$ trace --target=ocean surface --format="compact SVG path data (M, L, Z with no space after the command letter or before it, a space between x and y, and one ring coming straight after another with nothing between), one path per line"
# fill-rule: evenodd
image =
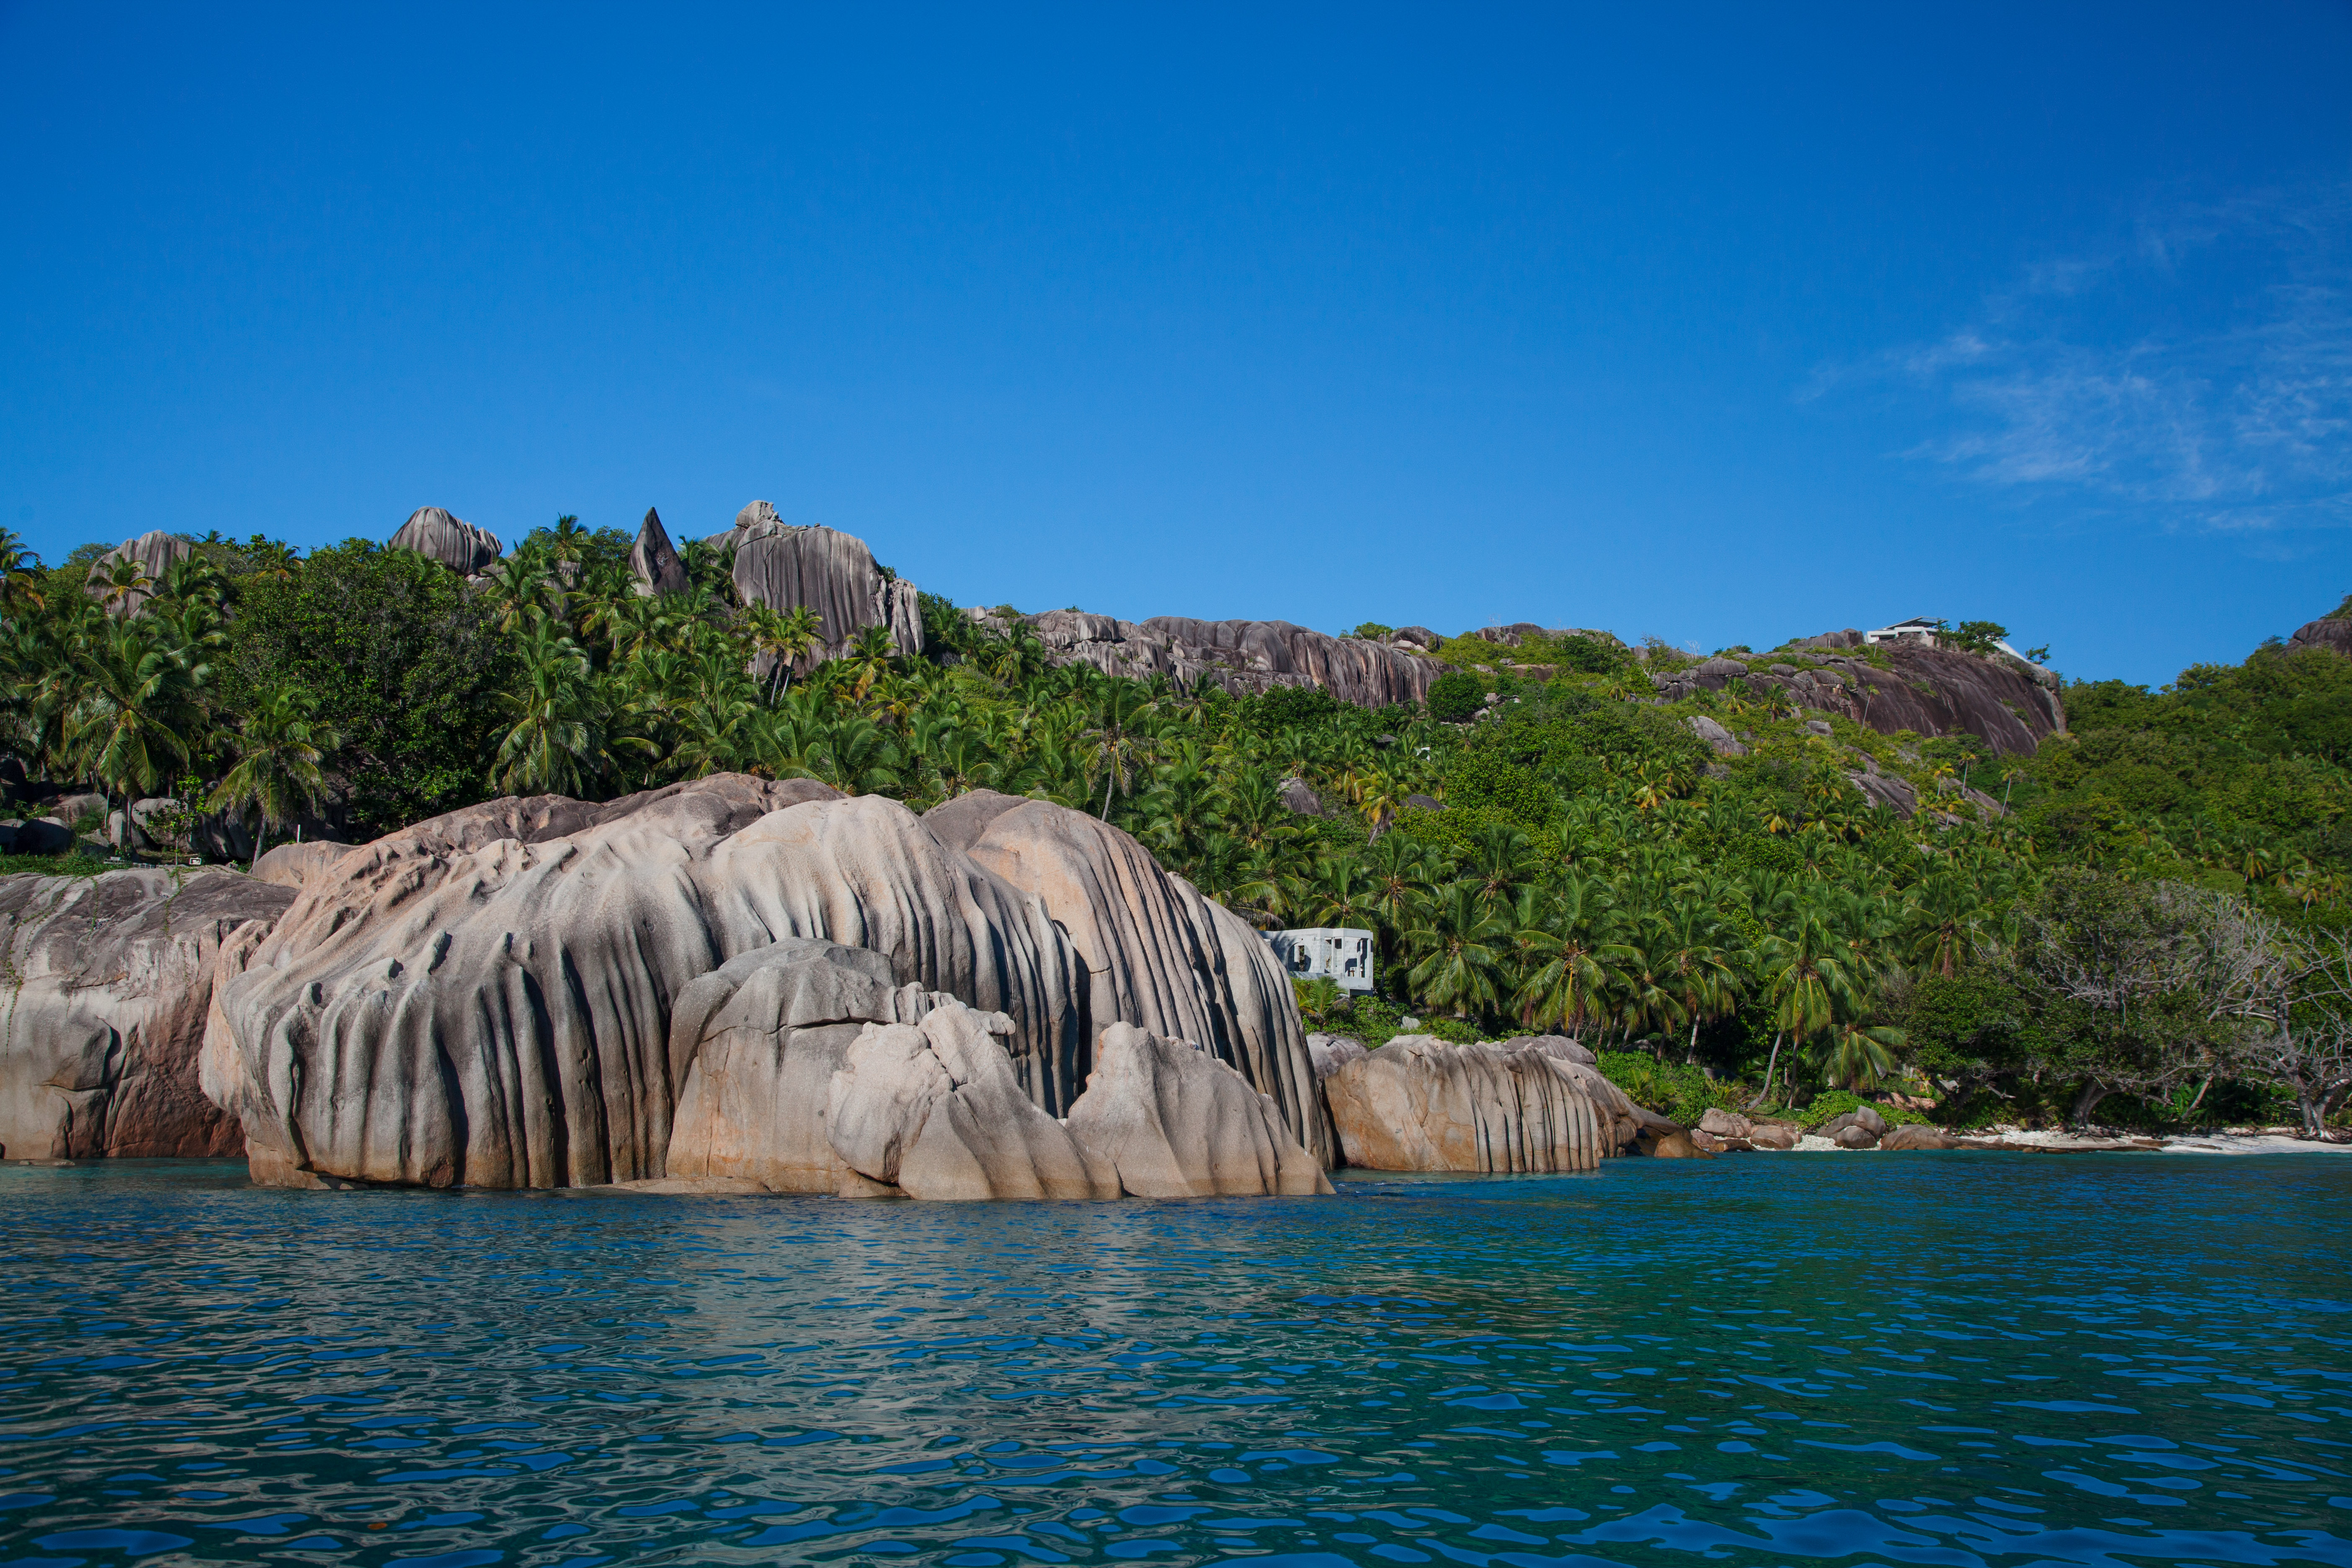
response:
M1019 1563L1495 1563L2352 1564L2352 1160L1958 1153L1614 1162L1590 1176L1342 1180L1337 1199L1008 1205L665 1198L604 1194L282 1193L250 1188L239 1164L145 1163L0 1171L0 1562L25 1567L221 1561L421 1565L919 1562L972 1568Z

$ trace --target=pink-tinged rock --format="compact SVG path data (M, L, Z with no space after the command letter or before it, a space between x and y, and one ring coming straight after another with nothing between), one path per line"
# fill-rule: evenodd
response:
M1117 1022L1096 1039L1094 1069L1066 1123L1072 1135L1115 1169L1121 1190L1135 1196L1157 1198L1326 1194L1333 1191L1319 1163L1300 1145L1270 1097L1259 1093L1233 1068L1182 1041L1172 1041L1128 1024Z
M1363 1059L1344 1064L1324 1082L1325 1096L1348 1164L1379 1171L1559 1172L1593 1169L1613 1143L1578 1074L1580 1066L1532 1051L1508 1051L1485 1045L1454 1046L1429 1037L1399 1037Z

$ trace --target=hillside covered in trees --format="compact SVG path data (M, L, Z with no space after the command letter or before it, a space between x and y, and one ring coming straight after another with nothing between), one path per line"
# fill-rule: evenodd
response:
M1464 1040L1552 1030L1580 1035L1636 1097L1686 1121L1707 1106L1820 1105L1855 1090L1884 1094L1897 1116L2147 1126L2339 1119L2352 1076L2345 931L2352 927L2352 660L2326 637L2265 645L2239 665L2192 668L2161 691L2103 681L2063 686L2064 731L2004 752L1975 733L1880 733L1830 695L1885 666L1878 650L1799 645L1706 661L1591 632L1431 638L1425 655L1448 668L1421 702L1371 710L1308 685L1230 692L1214 679L1129 679L1056 657L1027 618L920 595L922 655L902 657L884 626L824 627L811 610L744 602L723 551L688 544L667 593L641 593L628 536L560 520L471 579L425 555L356 540L303 555L274 541L207 538L158 573L97 545L46 567L6 542L5 744L24 818L95 789L106 805L75 807L80 847L61 858L9 858L10 870L100 870L107 852L89 838L117 811L155 854L251 852L301 827L358 841L494 795L554 793L597 799L719 771L814 779L924 807L979 787L1044 797L1108 817L1205 892L1263 927L1354 925L1378 933L1380 993L1349 1004L1326 987L1301 989L1311 1024L1381 1044L1412 1014L1422 1030Z

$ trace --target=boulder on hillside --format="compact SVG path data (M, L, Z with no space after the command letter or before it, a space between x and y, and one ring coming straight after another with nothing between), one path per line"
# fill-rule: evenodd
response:
M1366 708L1420 702L1444 666L1424 657L1400 633L1382 642L1334 637L1285 622L1212 621L1165 616L1136 623L1079 611L1055 611L1017 617L1033 630L1055 665L1087 664L1108 673L1139 679L1160 674L1184 688L1205 677L1231 693L1264 692L1284 687L1320 687L1340 700ZM1013 624L995 611L973 610L974 620L1001 633Z
M734 527L707 541L712 546L733 551L733 582L741 601L782 612L806 605L819 619L819 643L804 665L840 656L861 630L878 626L889 631L894 652L907 658L921 654L926 646L916 585L884 574L863 540L824 526L786 524L766 500L754 500L740 510Z
M2325 648L2352 658L2352 619L2332 616L2308 623L2298 629L2289 640L2289 647L2297 649L2315 647Z
M1734 757L1745 755L1748 749L1735 738L1728 730L1713 719L1704 715L1692 715L1686 722L1696 736L1706 743L1719 756Z
M843 799L819 784L719 775L598 805L551 797L494 801L387 836L313 873L268 936L226 952L205 1059L205 1091L238 1113L257 1181L300 1185L339 1181L509 1188L664 1180L675 1141L683 1175L720 1179L747 1163L808 1177L824 1160L775 1107L788 1100L804 1133L816 1076L854 1067L834 1026L926 1028L949 998L990 1024L1012 1081L1049 1124L1078 1097L1098 1029L1122 1020L1161 1036L1199 1040L1275 1100L1293 1131L1314 1112L1312 1070L1285 977L1244 925L1159 868L1125 836L1079 813L1034 801L930 824L882 796ZM891 981L888 1016L815 1017L794 998L851 996L848 981L807 981L808 955L771 950L793 938L878 954ZM876 1054L860 1107L905 1073L931 1081L903 1034ZM840 1148L827 1143L866 1182L886 1179ZM968 1037L939 1060L986 1058ZM871 961L822 961L877 981Z
M691 584L684 563L663 526L656 510L649 507L630 553L630 568L639 594L654 595L686 592Z
M150 531L110 550L93 561L85 582L85 592L94 598L104 598L108 592L107 579L117 563L126 560L136 562L150 587L134 588L107 602L109 613L121 618L134 613L153 595L153 584L160 584L167 570L194 554L189 541L163 531Z
M1509 1051L1486 1045L1453 1046L1428 1037L1402 1036L1360 1060L1348 1061L1323 1082L1326 1099L1347 1164L1376 1170L1504 1173L1589 1171L1615 1148L1597 1110L1570 1065L1537 1051Z
M1318 793L1304 781L1294 777L1284 779L1278 787L1279 795L1286 808L1297 815L1322 819L1329 815Z
M78 828L85 822L102 823L112 807L108 796L91 791L63 795L54 802L42 815L69 828Z
M0 937L11 982L9 1004L0 1023L0 1159L206 1157L234 1154L243 1145L237 1124L200 1092L199 1058L212 998L215 963L224 945L268 930L292 900L292 892L226 870L173 871L141 868L79 879L22 874L0 878Z
M61 855L73 847L76 837L71 829L50 818L36 818L9 822L7 852L33 856Z
M1292 1135L1273 1099L1254 1089L1235 1070L1192 1046L1118 1022L1096 1038L1094 1069L1066 1125L1077 1142L1115 1169L1120 1190L1136 1197L1160 1198L1329 1194L1332 1190L1318 1162Z
M465 577L487 571L500 556L503 546L494 534L458 520L442 507L428 506L416 509L389 540L388 548L409 550L441 563Z
M1966 732L1976 735L2003 754L2029 754L2051 733L2063 733L2066 724L2055 677L2048 670L2003 655L1986 657L1906 641L1885 644L1872 653L1888 666L1885 669L1846 653L1822 648L1806 668L1782 661L1759 669L1724 657L1651 679L1657 693L1671 702L1704 690L1719 691L1736 680L1752 696L1780 694L1797 705L1848 718L1884 735L1908 730L1928 738Z

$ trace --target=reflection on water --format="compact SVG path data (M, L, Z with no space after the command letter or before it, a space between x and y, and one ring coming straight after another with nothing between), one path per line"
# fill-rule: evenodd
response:
M292 1194L251 1190L233 1164L0 1169L0 1564L238 1561L420 1565L914 1560L949 1564L1253 1559L1260 1564L1759 1563L2352 1564L2352 1291L2345 1284L2352 1161L2288 1157L2209 1163L1967 1154L1620 1162L1591 1176L1342 1183L1339 1199L1001 1206L570 1194Z

